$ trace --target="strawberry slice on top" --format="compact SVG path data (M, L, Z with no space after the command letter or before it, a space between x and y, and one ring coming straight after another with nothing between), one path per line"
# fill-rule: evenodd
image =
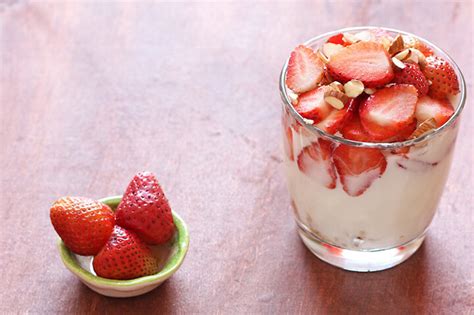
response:
M322 79L324 74L324 64L320 58L315 53L312 49L303 45L300 45L292 52L289 60L286 81L286 85L292 90L297 93L302 93L314 89Z
M335 150L333 154L333 160L343 186L343 190L350 196L360 196L371 186L373 182L383 174L387 165L386 159L379 149L362 148L344 145L339 145Z
M401 84L384 88L379 90L369 97L359 108L359 112L361 123L368 134L376 141L390 141L402 131L412 125L415 118L415 109L418 98L416 88L411 85Z
M331 57L327 66L332 77L336 80L343 83L352 80L359 80L363 82L365 87L373 88L382 86L388 83L393 79L394 75L391 63L390 57L387 52L381 44L374 42L358 42L346 47Z
M428 96L422 96L418 101L416 105L416 109L415 114L416 118L420 123L434 117L438 128L441 126L448 121L450 117L454 114L454 109L449 100L445 99L435 99Z
M345 105L343 109L337 110L339 109L333 109L325 119L315 125L317 127L326 132L330 134L334 134L342 129L344 125L345 125L350 121L352 116L354 112L357 108L359 103L359 99L350 99Z
M318 88L302 94L298 97L298 101L294 105L295 110L303 117L305 118L314 120L316 123L322 120L328 116L332 112L333 107L324 100L326 92L332 88L328 86L322 86Z
M417 64L411 63L405 63L405 68L400 70L396 72L393 81L394 83L403 84L410 84L414 86L418 91L420 95L427 95L429 88L429 83L425 76L422 72Z
M344 36L342 33L340 33L330 37L327 41L327 43L331 43L345 46L349 46L351 44L343 40Z
M354 112L350 120L342 127L341 132L344 138L347 139L357 141L366 142L370 142L371 140L370 136L368 134L362 126L360 122L360 120L358 112Z
M331 159L332 153L332 145L329 141L321 139L305 147L300 153L297 160L298 166L301 172L312 178L316 179L329 189L334 189L336 186L336 182L337 176Z
M457 76L452 66L445 60L439 57L435 56L430 56L426 58L426 64L423 69L423 72L427 79L431 81L430 91L429 92L430 96L441 99L443 99L450 95L455 95L459 93L459 84Z

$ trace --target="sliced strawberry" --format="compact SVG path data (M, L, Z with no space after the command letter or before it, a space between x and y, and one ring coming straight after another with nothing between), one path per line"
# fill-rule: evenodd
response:
M406 84L410 84L414 86L418 91L420 95L427 95L429 88L429 83L417 64L411 63L405 63L405 68L400 70L396 72L392 83Z
M332 77L336 80L342 82L346 82L355 79L362 81L365 87L373 88L382 86L390 82L394 77L390 58L387 52L381 44L374 42L358 42L343 49L331 57L327 67Z
M348 46L351 44L343 40L344 35L341 33L338 34L333 36L331 36L327 41L327 43L340 44L338 45Z
M312 49L302 45L300 45L292 52L289 60L286 81L287 86L296 93L302 93L314 89L323 77L324 71L324 65L320 58L316 55Z
M365 148L361 148L344 145L339 145L334 152L333 159L344 190L349 196L358 196L364 193L376 179L380 177L385 171L387 163L383 154L377 149Z
M395 136L391 139L389 140L392 142L398 142L407 140L413 133L416 130L417 124L416 118L412 123L408 125L403 129Z
M362 125L367 132L374 140L383 141L389 141L398 135L402 131L412 124L415 118L415 108L417 100L417 90L411 85L400 84L384 88L379 90L372 95L360 106L359 111L360 118Z
M314 120L316 123L322 120L328 116L331 112L333 108L330 104L326 103L324 99L326 91L333 89L328 86L321 86L321 87L302 94L298 98L298 102L294 106L295 110L302 116L305 118Z
M434 118L438 127L442 126L454 113L454 109L449 100L445 99L435 99L428 96L424 96L419 99L417 103L416 108L415 114L416 118L420 123L427 120L427 119Z
M443 99L450 95L456 95L459 91L459 84L457 76L452 66L448 62L441 58L436 56L430 56L426 58L426 64L423 69L423 73L427 79L431 81L431 85L429 91L429 95L436 98Z
M358 100L354 99L350 99L347 103L344 108L340 110L334 109L329 114L323 121L320 122L315 126L328 133L334 134L340 130L350 119L355 107Z
M372 140L371 139L367 132L365 131L360 122L359 114L358 113L354 113L349 121L345 124L341 130L343 137L350 140L366 142L370 142Z
M332 146L330 142L326 140L321 139L317 142L314 142L304 148L299 155L297 160L299 169L308 176L318 180L325 186L330 189L334 189L336 186L336 179L337 179L334 166L331 160L332 150Z

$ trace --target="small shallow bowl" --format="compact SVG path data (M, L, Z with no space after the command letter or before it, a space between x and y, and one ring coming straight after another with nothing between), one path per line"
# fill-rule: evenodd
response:
M59 252L64 265L87 286L94 291L105 296L116 297L128 297L137 296L148 292L156 288L174 274L178 270L182 263L188 250L189 240L189 234L185 222L173 211L173 217L177 232L173 239L165 245L153 246L152 252L160 254L163 259L159 263L161 268L158 273L148 276L127 280L116 280L103 278L96 275L93 270L92 265L93 256L85 256L77 255L70 251L60 239L58 244ZM121 200L122 196L114 196L105 198L98 200L111 207L114 211Z

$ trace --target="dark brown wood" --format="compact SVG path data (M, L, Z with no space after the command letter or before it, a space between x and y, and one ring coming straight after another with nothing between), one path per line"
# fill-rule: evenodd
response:
M216 3L48 2L11 0L0 2L0 148L0 210L0 262L1 268L0 313L125 313L129 312L190 313L236 313L467 314L473 310L472 164L473 109L471 100L467 104L449 181L436 218L420 251L402 265L384 272L361 274L339 270L316 259L303 245L296 234L281 166L280 139L280 103L277 80L283 61L294 46L310 37L333 29L355 25L383 25L417 33L444 48L460 65L472 92L472 2L361 1L347 2L314 1L309 3L249 2ZM62 264L57 253L56 236L49 221L49 205L61 195L83 195L97 198L122 193L134 173L145 169L156 172L174 208L189 224L192 244L182 268L161 287L143 296L127 299L106 298L93 292L79 282Z

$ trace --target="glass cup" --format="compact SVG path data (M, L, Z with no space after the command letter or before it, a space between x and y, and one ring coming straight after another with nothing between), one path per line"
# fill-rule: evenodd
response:
M453 67L458 77L461 92L450 100L456 111L444 125L418 138L401 142L385 143L373 143L348 140L338 136L329 134L308 123L304 118L297 113L291 104L291 93L285 86L288 60L281 71L279 86L283 103L282 118L284 149L284 164L291 201L299 234L304 243L318 258L342 269L364 272L382 270L392 267L406 260L421 246L428 228L434 216L448 176L458 129L460 115L465 103L466 91L464 79L458 67L446 53L431 43L414 35L397 30L381 28L392 34L401 34L414 37L432 48L435 54L447 60ZM386 162L385 171L373 181L361 195L358 191L344 190L340 178L333 165L333 156L329 159L332 163L317 165L329 147L331 153L339 146L347 146L351 157L357 158L362 153L378 154ZM329 37L342 32L356 32L373 29L372 27L354 27L323 34L308 41L304 44L315 49L321 46ZM315 161L310 171L302 172L302 166ZM362 179L356 175L347 177L345 181L357 181ZM334 184L328 176L328 164L330 173L337 178Z

